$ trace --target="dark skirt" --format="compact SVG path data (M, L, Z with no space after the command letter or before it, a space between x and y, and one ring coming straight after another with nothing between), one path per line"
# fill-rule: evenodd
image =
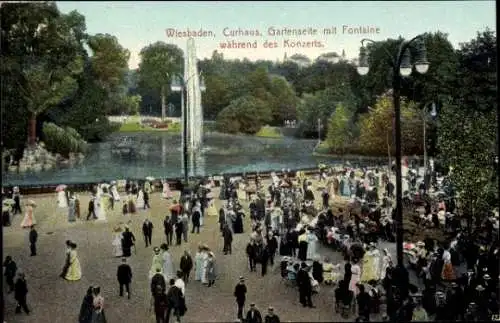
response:
M302 261L306 261L307 259L307 251L308 243L305 241L301 241L299 244L298 259Z

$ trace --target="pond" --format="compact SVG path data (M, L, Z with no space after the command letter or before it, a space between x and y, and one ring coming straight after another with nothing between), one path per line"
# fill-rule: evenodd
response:
M183 176L181 141L181 135L163 132L155 133L136 133L130 134L118 133L112 134L108 140L104 142L92 144L89 152L83 162L77 165L40 172L10 173L3 173L4 184L21 185L89 183L105 180L122 179L128 178L141 179L150 176L157 178L179 178ZM313 156L312 152L316 143L316 140L305 140L288 137L278 139L231 135L215 133L209 133L204 136L204 147L201 154L189 158L190 175L197 175L204 176L231 173L278 170L285 168L294 169L316 167L320 162L335 163L335 160ZM119 154L118 146L125 142L131 144L132 154Z

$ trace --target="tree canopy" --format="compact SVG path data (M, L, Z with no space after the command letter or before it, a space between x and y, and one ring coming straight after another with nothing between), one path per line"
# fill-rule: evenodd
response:
M1 6L2 84L2 122L3 144L8 148L16 148L21 154L29 132L31 143L37 137L45 138L40 126L44 122L53 122L64 128L73 128L81 134L85 140L100 140L112 130L106 117L112 104L120 100L126 100L128 90L125 84L125 76L128 69L129 52L119 44L117 38L108 34L88 35L84 16L75 11L64 14L59 11L55 2L34 2L30 3L6 3Z

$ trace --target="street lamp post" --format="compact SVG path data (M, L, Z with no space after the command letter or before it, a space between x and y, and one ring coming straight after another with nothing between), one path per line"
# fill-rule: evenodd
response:
M396 55L388 51L384 48L389 59L392 70L392 93L394 108L394 117L396 161L396 223L397 262L402 271L404 270L403 255L403 222L402 183L402 179L401 160L402 156L401 137L401 118L400 99L401 83L402 77L408 77L412 72L413 66L411 61L410 46L416 44L417 55L414 67L418 73L423 74L427 72L429 67L429 63L426 58L426 50L425 45L422 39L423 34L413 38L409 41L402 41ZM365 42L376 43L375 41L368 39L363 39L361 42L362 46L360 50L359 63L357 70L360 75L366 75L369 71L368 56L369 54L367 49L364 45Z
M183 156L184 183L184 184L188 186L189 174L189 170L188 163L189 159L188 148L188 114L186 100L187 102L186 93L186 85L189 80L192 76L185 80L180 74L176 74L173 78L171 86L171 90L174 92L181 92L181 105L183 128L183 136L182 140ZM201 77L201 87L204 88L204 83Z

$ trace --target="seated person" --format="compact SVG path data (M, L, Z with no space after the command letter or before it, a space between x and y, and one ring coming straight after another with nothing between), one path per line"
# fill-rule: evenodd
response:
M328 258L325 258L324 262L323 263L323 275L325 284L330 285L331 285L337 282L338 278L340 277L340 273L341 265L339 264L335 265L331 263L330 262Z
M300 268L300 265L297 263L292 266L288 266L287 271L288 269L288 280L293 281L297 280L296 279L297 274Z
M318 256L313 262L312 267L312 276L320 285L324 280L324 274L323 265L320 263L319 258Z

